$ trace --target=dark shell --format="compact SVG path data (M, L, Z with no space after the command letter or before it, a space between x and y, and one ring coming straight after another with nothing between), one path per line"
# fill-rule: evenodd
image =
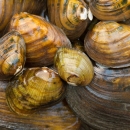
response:
M51 65L53 64L54 56L58 48L62 46L71 47L71 44L69 40L62 30L59 28L46 21L45 19L39 16L33 15L23 12L19 14L16 14L12 17L10 26L10 30L16 30L20 32L24 39L26 44L27 51L26 58L27 56L26 66L31 67L41 67Z
M85 86L90 83L93 77L94 73L94 71L92 63L89 58L86 54L78 50L74 50L76 49L61 47L63 48L59 48L55 56L54 60L54 64L56 68L58 73L63 80L64 80L69 84L76 86L81 85L81 86Z
M84 123L88 124L91 127L97 130L129 130L130 128L130 77L130 68L124 68L112 69L101 66L97 64L94 68L95 74L95 75L91 83L87 86L83 88L79 87L75 87L69 86L67 90L67 101L71 107Z
M126 20L130 18L130 0L90 0L89 5L90 8L92 12L95 17L101 20L109 20L118 21L122 21Z
M11 109L11 110L20 115L25 115L25 116L34 112L36 108L40 107L38 106L46 107L50 105L54 104L58 102L62 99L63 99L65 92L65 85L56 72L51 69L44 67L40 68L38 67L36 68L32 68L24 70L23 74L22 74L15 78L17 79L11 81L8 88L6 90L6 99L8 104Z
M100 21L95 25L93 29L89 31L86 35L84 43L85 50L90 57L95 61L105 66L114 68L125 67L130 66L130 26L128 25L122 24L112 21Z
M63 30L69 39L73 40L79 38L85 30L87 26L90 21L88 17L87 18L88 9L88 5L83 1L85 0L66 0L68 1L60 0L55 1L53 0L48 0L47 3L48 10L48 14L50 22L51 22L62 29L64 29ZM80 16L78 16L82 14L84 15L84 18L80 18Z
M0 40L0 80L8 80L14 76L15 75L16 75L21 72L24 66L26 58L26 49L25 42L23 38L19 33L15 31L12 31L3 36Z
M42 10L46 8L46 0L37 0L39 1L35 0L0 0L0 31L2 31L6 26L9 22L12 16L15 14L23 11L35 14L40 14Z

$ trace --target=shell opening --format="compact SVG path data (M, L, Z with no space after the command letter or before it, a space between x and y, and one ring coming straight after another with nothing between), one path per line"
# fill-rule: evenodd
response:
M88 13L86 8L84 6L80 5L77 10L77 16L78 16L80 20L86 20L87 18L87 13Z

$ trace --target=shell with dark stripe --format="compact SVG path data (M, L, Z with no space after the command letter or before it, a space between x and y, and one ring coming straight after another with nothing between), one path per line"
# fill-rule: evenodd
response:
M14 30L14 29L20 32L24 39L26 43L27 51L27 66L36 66L34 67L41 66L47 66L53 64L53 59L56 52L59 47L64 46L71 47L71 43L62 30L46 21L45 19L38 16L33 15L23 12L22 13L14 15L11 21L10 28L10 30Z

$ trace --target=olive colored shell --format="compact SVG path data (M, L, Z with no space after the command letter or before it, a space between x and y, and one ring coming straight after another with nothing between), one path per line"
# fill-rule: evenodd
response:
M120 24L116 22L112 21L102 21L98 23L97 23L92 30L88 32L85 38L85 44L84 42L85 49L87 53L91 58L97 62L106 66L115 68L124 67L130 66L130 26L124 24Z
M45 19L39 16L33 15L23 12L19 14L15 14L12 18L10 26L10 30L16 30L20 32L20 33L23 37L25 41L27 50L27 55L26 53L27 60L26 65L29 67L40 67L47 66L53 64L54 56L58 48L62 46L71 47L71 44L69 40L62 30L59 28L46 21Z
M46 7L46 0L0 0L0 31L2 31L6 26L9 22L12 16L16 13L22 12L23 11L35 14L40 14L42 10Z
M68 1L62 0L48 0L47 2L48 12L49 20L54 24L59 27L63 29L63 30L66 34L71 40L79 38L85 30L89 22L89 19L87 18L88 12L88 7L84 0L66 0Z
M111 69L97 64L97 65L94 66L94 70L95 74L93 79L91 83L87 86L82 88L80 86L78 87L69 86L67 92L67 101L71 107L80 118L83 121L95 130L130 130L130 79L130 67L124 68L120 68L116 69L112 68Z
M75 86L82 85L80 86L85 86L90 83L92 79L94 74L93 70L93 66L90 60L85 53L82 52L74 49L66 48L59 48L57 52L54 59L54 64L58 72L58 73L62 79L66 81L67 83L72 85Z
M119 21L123 21L130 18L130 0L91 0L89 6L92 12L95 17L101 20L110 20Z
M0 80L8 80L14 76L15 75L16 75L21 72L24 66L26 58L26 51L25 42L23 38L19 33L15 31L12 31L3 36L0 40Z
M62 81L57 73L51 69L50 69L46 67L36 67L38 68L34 68L26 69L23 73L23 74L18 76L16 80L12 80L9 85L9 86L6 90L6 96L7 102L12 111L20 115L25 115L25 116L34 112L35 108L37 108L40 106L41 106L45 107L55 103L56 102L60 101L63 97L65 91L65 87Z

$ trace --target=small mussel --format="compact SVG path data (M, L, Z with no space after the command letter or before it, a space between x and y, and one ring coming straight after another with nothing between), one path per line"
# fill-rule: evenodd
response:
M27 58L26 62L26 66L29 67L39 67L48 66L53 64L53 60L56 52L59 47L63 46L67 47L71 47L71 45L70 41L61 29L53 25L47 21L43 18L39 16L34 15L24 12L19 13L21 14L16 14L12 17L9 30L16 30L20 32L20 33L23 37L25 41L27 50L26 57Z
M60 47L62 48L59 48L55 56L54 60L54 64L58 72L62 79L66 81L67 83L72 85L75 86L82 85L80 86L85 86L90 83L94 75L93 65L92 64L90 60L86 54L78 50L77 50L70 48Z
M65 85L57 73L53 70L47 67L34 67L36 68L25 69L22 74L18 76L13 80L10 83L6 90L6 98L8 105L11 109L11 110L20 115L27 116L27 115L35 112L39 106L46 107L53 104L57 103L64 98L65 90Z
M14 76L15 75L16 75L21 72L24 66L26 58L26 49L25 42L22 36L16 31L12 31L3 36L0 40L0 80L8 80Z

